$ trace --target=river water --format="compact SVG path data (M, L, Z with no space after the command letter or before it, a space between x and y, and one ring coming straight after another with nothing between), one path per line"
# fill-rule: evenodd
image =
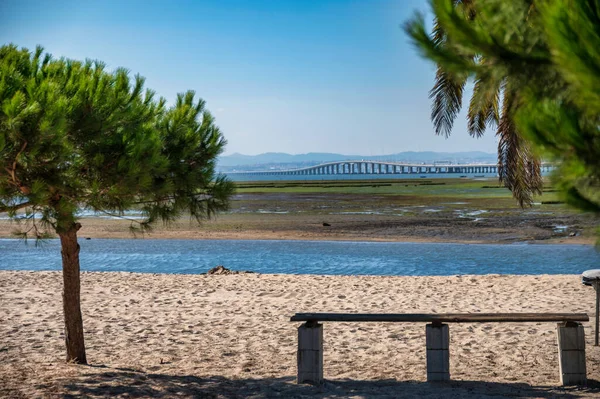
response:
M246 270L263 273L346 275L414 275L501 274L579 274L588 269L600 268L600 254L591 246L578 245L512 244L507 245L477 244L315 241L194 240L113 239L80 240L81 250L81 269L89 271L116 271L162 273L182 273L191 274L202 273L219 264L234 270ZM33 241L27 242L11 239L0 239L0 270L61 270L60 248L58 240L47 240L36 246Z

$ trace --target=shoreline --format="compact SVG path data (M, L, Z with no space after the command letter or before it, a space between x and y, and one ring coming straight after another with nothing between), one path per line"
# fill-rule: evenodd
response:
M472 245L570 245L595 246L595 240L588 238L565 240L567 239L549 239L541 240L511 241L489 241L481 240L477 241L465 240L440 240L423 238L405 237L394 239L378 238L370 239L336 238L323 238L319 237L309 238L282 237L274 238L266 237L258 238L234 236L202 237L184 237L162 236L151 236L139 237L131 236L127 237L99 236L94 236L78 237L79 241L84 240L95 239L104 240L102 239L125 240L129 239L142 240L177 240L200 241L288 241L311 242L343 242L366 243L395 243L418 244L449 244ZM0 236L0 239L9 240L22 240L24 239L7 236ZM58 237L50 237L46 239L58 240ZM36 240L32 238L27 240Z
M128 229L129 222L124 220L108 220L93 218L81 219L82 227L78 235L78 239L168 239L205 240L318 241L436 243L473 244L490 244L509 245L520 244L543 245L547 244L568 245L595 245L596 236L580 235L574 237L545 235L523 231L507 231L506 229L492 228L480 231L472 227L464 228L458 226L454 235L452 225L433 230L425 224L411 228L410 234L406 234L398 228L387 226L388 221L370 220L336 220L334 228L324 228L320 223L310 219L306 221L290 220L265 220L263 224L251 226L247 219L236 217L222 217L197 226L180 221L169 227L158 226L151 233L133 235ZM0 220L0 238L15 238L13 232L20 226L16 222Z
M495 278L504 278L511 279L530 278L534 279L554 277L558 279L567 278L572 279L576 279L581 283L581 274L566 273L556 274L502 274L498 273L478 274L429 275L368 275L350 274L346 275L336 274L314 274L292 273L267 273L248 271L233 271L233 273L214 274L202 273L177 273L155 272L123 271L91 271L81 270L80 275L93 275L97 274L108 275L130 275L143 278L148 276L161 277L193 278L204 277L217 279L222 278L233 278L238 275L237 279L245 276L285 278L297 276L304 278L331 279L339 278L376 279L421 279L474 279ZM3 274L14 273L33 274L37 273L44 274L57 274L62 276L62 270L28 270L0 269L0 278ZM592 309L590 308L590 316L592 316Z

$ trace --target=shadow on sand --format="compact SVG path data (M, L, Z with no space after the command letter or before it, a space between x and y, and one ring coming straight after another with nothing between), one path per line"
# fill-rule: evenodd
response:
M91 367L79 377L63 381L62 388L64 398L95 397L118 397L137 398L154 397L158 398L179 397L210 398L269 398L273 397L294 398L341 398L354 397L377 398L418 397L440 398L453 397L498 397L549 398L559 396L564 398L593 397L600 394L600 383L593 381L586 387L531 386L523 383L506 383L475 381L453 381L446 383L432 383L409 381L383 380L368 381L350 380L328 380L320 387L295 384L294 377L245 379L226 378L218 376L206 377L149 373L128 369L112 369L102 366Z

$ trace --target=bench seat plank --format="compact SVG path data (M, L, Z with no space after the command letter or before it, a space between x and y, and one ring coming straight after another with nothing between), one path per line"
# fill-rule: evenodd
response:
M298 313L291 317L290 321L325 322L437 322L441 323L456 322L557 322L585 322L589 321L589 316L585 313L459 313L437 314L391 314L387 313L377 314L327 313Z

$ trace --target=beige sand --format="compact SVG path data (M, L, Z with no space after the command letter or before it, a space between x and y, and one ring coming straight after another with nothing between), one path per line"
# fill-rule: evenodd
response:
M11 397L196 397L467 397L504 396L547 397L565 394L571 397L599 397L598 383L586 388L559 388L555 325L551 323L509 324L472 324L450 325L452 382L447 384L426 384L424 324L344 323L325 323L325 385L320 388L294 384L297 323L287 321L294 312L310 311L367 312L590 312L594 305L593 289L581 285L578 276L501 276L417 277L298 276L249 274L217 276L114 273L82 273L84 325L90 366L64 365L60 273L0 271L0 396ZM600 349L592 346L592 323L586 323L588 379L600 380Z

